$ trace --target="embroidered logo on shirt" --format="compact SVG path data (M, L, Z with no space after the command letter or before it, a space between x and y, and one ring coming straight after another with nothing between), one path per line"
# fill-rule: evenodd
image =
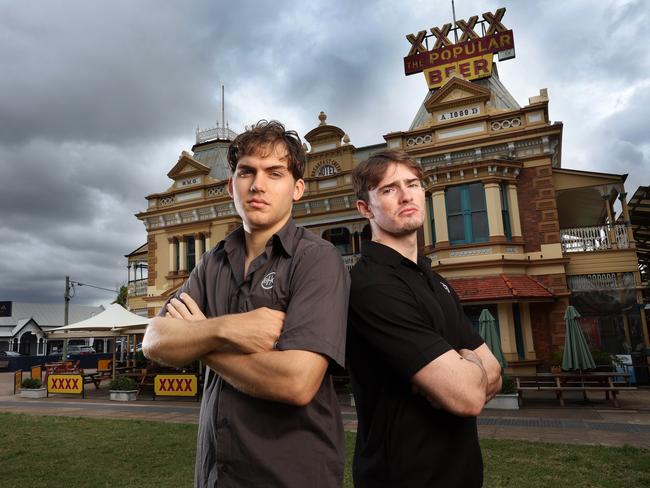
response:
M450 289L449 288L446 284L441 282L440 284L441 284L448 293L450 293Z
M274 280L276 273L277 272L269 272L264 278L261 283L261 285L263 289L268 290L273 288Z

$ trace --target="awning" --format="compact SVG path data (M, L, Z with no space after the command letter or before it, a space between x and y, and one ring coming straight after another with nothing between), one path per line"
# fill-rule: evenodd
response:
M110 337L138 333L142 333L150 321L149 318L143 317L128 311L118 304L112 304L107 309L100 313L85 320L59 328L53 329L47 333L48 338L53 339L58 339L88 337Z
M458 295L462 302L478 302L525 299L534 300L553 300L554 294L541 284L529 275L508 275L502 274L497 276L489 276L473 278L452 278L448 280Z

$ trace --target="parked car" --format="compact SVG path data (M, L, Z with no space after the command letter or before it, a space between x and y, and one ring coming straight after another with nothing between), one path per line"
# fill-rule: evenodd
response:
M76 346L72 345L73 346L69 346L68 351L71 354L95 354L96 350L91 346L87 346L83 345ZM75 349L70 349L73 348Z
M21 354L17 352L11 351L0 351L0 368L8 368L9 366L9 358L21 356Z
M92 354L96 353L95 349L91 346L81 345L76 345L68 345L67 350L67 355L66 359L70 359L71 355L79 355ZM57 351L50 354L52 356L58 357L62 356L62 349Z
M0 353L0 357L4 357L2 356L9 357L18 357L23 355L18 352L12 351L1 351Z

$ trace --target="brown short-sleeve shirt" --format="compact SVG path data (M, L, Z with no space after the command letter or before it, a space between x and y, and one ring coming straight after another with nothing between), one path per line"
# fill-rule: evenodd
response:
M326 375L314 399L305 408L251 397L235 389L208 368L200 414L195 475L195 486L200 487L230 486L245 487L338 487L342 485L343 467L343 431L340 411L330 375ZM269 240L265 252L250 264L248 275L244 276L245 247L243 228L237 229L210 251L205 254L177 294L188 293L208 317L245 312L266 306L286 313L284 328L277 345L278 350L298 349L320 353L339 365L344 366L349 276L336 249L328 242L299 227L290 221Z

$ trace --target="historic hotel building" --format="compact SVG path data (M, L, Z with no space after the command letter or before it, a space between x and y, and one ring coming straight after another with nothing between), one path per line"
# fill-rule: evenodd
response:
M617 354L650 346L643 307L642 285L626 201L625 176L562 168L562 123L549 120L549 97L544 89L521 107L503 86L495 70L491 77L469 81L453 73L439 88L429 91L407 131L386 134L380 144L356 148L342 128L328 124L326 115L321 112L318 125L305 135L308 161L305 196L293 208L296 222L335 244L349 268L357 260L361 242L369 238L367 222L357 214L350 176L353 166L373 152L385 148L405 150L422 163L425 173L427 218L420 236L422 251L432 259L434 269L448 279L461 297L468 316L475 320L484 307L497 319L502 346L511 370L532 372L564 344L564 310L572 302L584 317L582 324L592 346ZM129 307L152 317L171 294L182 284L203 252L216 244L241 222L227 193L226 149L235 134L227 128L198 131L192 152L183 152L167 176L174 182L165 191L147 196L147 209L137 215L147 230L147 244L127 256L129 260ZM616 221L613 208L617 198L622 206L621 218Z

